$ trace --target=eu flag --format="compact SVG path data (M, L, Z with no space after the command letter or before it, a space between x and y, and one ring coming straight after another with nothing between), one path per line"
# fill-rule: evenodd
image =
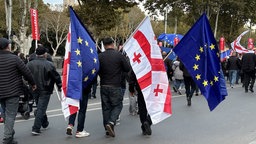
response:
M221 71L220 56L219 49L218 49L216 41L213 34L208 20L206 14L203 14L182 39L174 49L174 51L178 56L184 64L186 68L189 72L193 79L196 83L207 100L209 107L211 111L222 101L224 100L227 95L227 91L225 81L222 70Z
M82 91L84 87L85 88L90 84L97 74L99 68L98 55L96 50L96 46L95 42L85 27L81 22L72 8L71 6L69 9L70 13L70 17L71 31L69 37L70 35L70 47L71 45L70 52L69 74L68 78L67 97L69 97L75 99L80 99L82 95Z

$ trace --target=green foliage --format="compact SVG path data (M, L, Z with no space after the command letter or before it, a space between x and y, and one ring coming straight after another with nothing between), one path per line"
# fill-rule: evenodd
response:
M109 30L119 24L120 24L121 19L121 15L122 13L126 13L128 12L130 7L134 6L137 3L123 0L80 0L82 5L77 9L75 9L79 16L82 21L83 22L84 22L86 26L90 28L96 38L97 37L99 36L103 30Z
M209 0L205 1L199 0L157 0L159 1L151 0L147 0L144 4L145 8L151 12L151 14L155 14L157 11L161 11L163 13L166 8L169 10L168 17L168 24L170 27L174 27L174 20L176 16L178 19L178 33L182 33L190 28L200 16L203 12L207 13L212 29L215 28L215 24L217 15L219 9L218 25L217 34L216 38L223 36L225 37L227 42L231 42L241 33L241 29L243 28L245 24L249 23L249 28L256 23L256 0L243 0L245 1L237 0ZM139 0L142 1L144 0Z

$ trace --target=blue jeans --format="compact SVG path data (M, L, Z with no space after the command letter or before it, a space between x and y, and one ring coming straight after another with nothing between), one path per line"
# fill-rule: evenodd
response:
M86 113L88 102L89 93L85 94L83 94L82 99L80 101L80 106L78 114L78 120L77 131L82 132L84 130L84 126L86 115ZM75 125L75 121L77 113L72 114L69 118L69 125L73 125L73 126Z
M8 98L0 99L1 105L1 106L4 112L3 117L4 115L4 135L3 140L6 141L12 141L14 132L14 124L18 109L19 103L19 96L17 96Z
M111 123L115 125L117 118L118 120L119 114L120 114L123 107L123 97L121 87L115 87L105 86L101 86L100 90L101 98L102 109L103 117L103 123L105 128L106 124Z
M175 79L174 82L175 88L178 90L181 86L183 82L183 80Z
M234 85L236 81L237 74L237 70L229 70L229 76L230 86L234 86Z
M34 126L33 124L32 131L34 131L39 132L42 125L42 127L47 127L49 123L48 120L46 113L46 112L50 98L51 95L49 94L45 94L41 92L36 92L38 93L33 93L33 95L35 99L37 107L37 109L35 115Z

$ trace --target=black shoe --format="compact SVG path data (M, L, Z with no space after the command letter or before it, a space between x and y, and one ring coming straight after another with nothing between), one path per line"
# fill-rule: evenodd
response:
M3 144L18 144L18 142L12 139L3 139Z
M143 125L145 129L145 134L150 135L152 134L152 132L150 124L146 121L146 122L143 123Z
M36 136L39 135L40 135L41 131L39 130L32 130L32 135Z
M187 101L187 105L190 106L191 106L191 98L188 98Z
M248 90L245 90L245 93L248 93Z
M113 125L109 123L109 124L106 125L106 128L110 136L115 137L114 126L115 125Z
M143 135L147 135L146 131L143 125L141 125L142 133Z
M93 97L94 98L96 99L96 96L94 94Z
M252 88L249 89L253 94L254 90Z

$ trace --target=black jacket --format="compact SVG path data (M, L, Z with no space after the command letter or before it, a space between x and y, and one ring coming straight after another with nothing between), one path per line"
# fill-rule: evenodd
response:
M253 53L245 53L242 58L241 67L241 68L244 72L248 72L253 71L255 70L256 62L256 55Z
M35 82L32 75L30 70L29 70L21 59L17 56L7 51L4 51L0 50L0 98L4 98L16 96L19 96L23 94L23 85L22 76L32 85L36 84L35 83Z
M60 90L61 86L61 79L59 74L56 70L52 62L49 61L44 58L37 58L32 61L30 61L27 65L28 67L31 71L35 80L37 87L36 91L43 92L47 94L52 94L55 82Z
M101 86L104 85L112 86L117 87L121 87L121 82L122 78L121 76L122 72L128 72L129 70L129 65L125 58L122 54L117 51L113 49L106 49L106 51L102 53L99 54L100 70L99 68L100 84Z
M228 59L227 66L227 70L239 70L240 68L240 61L236 56L232 56Z
M181 61L179 67L182 72L183 70L183 76L186 77L191 77L190 73L188 71L185 67L183 63Z

